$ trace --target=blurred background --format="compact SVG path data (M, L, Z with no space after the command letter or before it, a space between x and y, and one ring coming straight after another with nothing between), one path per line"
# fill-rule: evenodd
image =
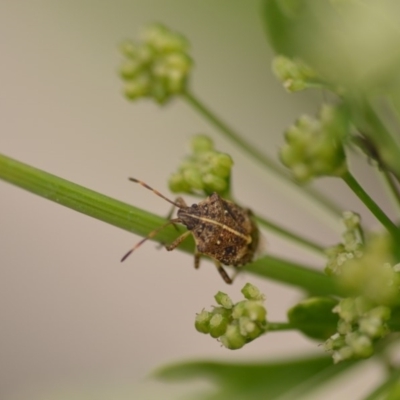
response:
M185 35L190 42L195 65L190 87L209 107L266 153L275 157L282 140L282 132L302 113L315 114L326 95L319 91L288 95L272 75L270 67L273 55L263 30L259 0L151 0L117 1L93 0L59 2L40 0L0 2L0 37L2 53L0 65L0 151L6 155L109 196L161 215L167 215L169 205L139 186L128 182L127 176L139 177L168 196L167 180L188 150L186 145L193 134L207 133L215 140L216 148L232 155L234 160L233 185L235 196L254 210L280 224L326 245L339 242L340 222L323 218L322 212L262 168L227 141L183 100L177 99L162 108L150 102L129 103L121 94L122 84L117 74L120 58L117 47L122 40L135 37L147 23L160 22ZM321 351L316 342L311 342L294 332L271 334L236 352L226 350L208 336L197 333L194 328L195 313L214 303L213 296L219 289L227 292L235 301L241 299L240 288L249 280L267 294L269 320L285 321L285 311L301 298L301 292L242 273L231 287L225 285L211 263L204 262L199 271L194 271L192 257L177 251L169 253L149 242L123 264L118 260L140 238L73 211L0 181L1 202L0 228L0 397L5 400L28 399L85 398L108 399L185 398L196 390L209 390L210 384L199 380L190 385L174 385L157 382L148 377L154 369L167 363L190 359L239 360L267 360ZM333 399L353 393L352 399L358 399L380 380L381 370L367 361L350 375L348 382L338 381L324 389L323 399ZM368 227L373 228L378 225L342 183L327 178L320 181L317 186L344 207L361 213ZM322 268L322 260L265 232L268 249L272 254ZM391 207L377 178L364 160L354 159L351 167L364 186L390 215Z

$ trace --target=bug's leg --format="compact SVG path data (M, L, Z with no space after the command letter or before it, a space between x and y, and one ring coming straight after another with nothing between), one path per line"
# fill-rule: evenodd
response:
M175 200L175 204L179 205L181 207L187 207L187 205L182 197L177 197ZM168 213L166 217L167 220L171 220L171 218L173 214L176 207L176 205L173 205ZM162 248L166 244L161 242L155 247L158 249ZM176 224L177 223L172 222L173 227L178 231L179 230Z
M164 247L169 251L171 251L173 250L183 241L192 233L191 231L187 231L181 235L170 244Z
M166 223L150 232L146 237L141 240L130 250L122 257L121 262L123 262L128 256L145 242L149 239L153 238L154 237L167 226L176 223L181 222L179 218L177 218L171 220L167 222Z
M194 256L194 265L195 269L198 269L200 264L201 255L202 254L196 251L195 255Z
M227 273L224 268L223 268L221 263L215 260L215 264L217 268L217 269L224 281L228 284L232 284L233 280L234 279L231 279Z

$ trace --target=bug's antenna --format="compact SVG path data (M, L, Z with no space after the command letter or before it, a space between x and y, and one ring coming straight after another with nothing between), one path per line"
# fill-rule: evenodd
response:
M145 183L144 182L134 178L130 177L128 179L133 182L137 183L156 194L158 196L162 198L175 206L179 208L182 208L182 204L180 204L169 199L162 194Z
M152 231L144 238L141 240L130 250L122 257L121 262L123 262L128 256L145 242L153 237L162 230L169 225L181 222L182 221L178 218L174 218L176 219L172 219L166 223Z

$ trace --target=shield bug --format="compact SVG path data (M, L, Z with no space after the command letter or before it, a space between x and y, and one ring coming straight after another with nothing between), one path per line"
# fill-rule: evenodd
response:
M129 178L132 182L138 183L178 208L177 218L170 219L167 223L152 231L125 254L121 261L125 260L129 255L146 241L154 236L168 225L179 223L184 225L188 229L170 244L165 246L168 251L173 250L192 233L196 247L194 257L194 267L198 269L201 256L208 256L213 260L220 274L226 283L231 284L232 280L224 269L222 265L239 267L252 261L258 247L259 235L258 227L253 220L251 211L243 208L232 202L221 198L218 194L214 193L199 203L188 206L183 199L179 197L174 201L167 198L159 192L140 180Z

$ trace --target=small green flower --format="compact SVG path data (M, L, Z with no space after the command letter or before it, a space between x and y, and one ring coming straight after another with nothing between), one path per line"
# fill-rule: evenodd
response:
M194 137L191 142L192 153L184 159L177 171L170 177L169 186L171 191L177 193L203 194L209 195L215 192L224 197L229 197L231 169L233 162L230 156L215 150L212 140L208 136L200 134Z
M364 244L363 233L360 223L360 216L353 212L347 211L343 213L342 223L343 222L346 229L342 236L344 242L324 250L328 257L327 264L324 271L329 275L340 275L347 261L360 258L363 254L363 248Z
M225 335L221 336L219 340L226 348L233 350L241 348L246 344L246 338L241 334L239 325L237 324L233 324L229 325L226 331Z
M310 87L314 87L318 84L316 72L313 70L300 60L292 60L282 55L278 55L273 59L272 68L275 75L282 83L285 89L289 92L294 92L303 90Z
M243 347L246 343L250 342L265 333L267 329L266 310L262 304L264 297L256 287L250 284L246 284L241 293L245 293L250 296L259 300L250 300L246 299L234 304L228 295L222 292L218 292L215 296L215 299L220 306L214 307L211 312L203 311L196 316L195 326L198 331L202 333L209 333L211 337L216 338L228 349L237 349Z
M258 288L253 285L249 283L246 283L244 287L243 287L241 291L245 298L249 300L257 300L264 301L265 299L264 295L260 292Z
M131 100L146 97L152 98L159 103L164 103L174 96L185 91L189 74L193 64L191 59L187 52L189 47L187 40L182 36L159 24L155 24L148 27L144 32L142 36L142 42L138 43L130 41L125 41L120 47L121 53L127 58L122 63L120 70L120 74L125 83L124 88L124 92L127 98Z
M227 294L220 291L214 296L214 297L217 303L223 307L227 309L231 309L233 307L233 303L229 296Z
M318 119L312 118L308 116L303 116L292 126L286 131L285 136L286 142L280 150L280 158L283 164L290 169L296 179L300 182L304 183L316 177L323 176L341 176L347 172L347 166L342 141L348 134L349 127L346 114L342 108L324 105L321 110Z
M226 331L229 323L228 318L225 317L221 314L214 314L211 318L209 323L210 329L210 334L213 338L217 338L223 335Z
M212 317L212 313L204 310L203 311L196 315L195 323L195 327L197 331L201 332L206 334L210 332L210 321Z
M400 284L400 278L399 273L395 271L392 265L394 264L392 253L392 242L389 235L376 235L366 243L362 257L353 259L346 262L346 264L338 278L340 285L348 291L362 296L377 305L394 305L398 300Z

